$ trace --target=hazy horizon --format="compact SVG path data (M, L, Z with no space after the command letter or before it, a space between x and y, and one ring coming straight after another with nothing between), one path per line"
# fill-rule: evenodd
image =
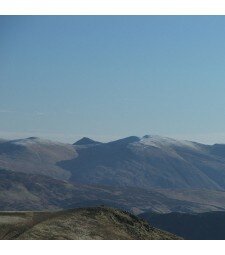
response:
M183 140L196 142L208 145L219 144L225 144L225 142L220 142L220 139L215 140L215 137L219 138L224 137L224 141L225 139L225 135L221 134L216 134L215 133L213 137L208 136L204 136L200 134L195 137L186 135L169 135L171 136L166 135L162 135L154 133L147 133L142 135L132 134L134 135L117 136L113 137L109 136L110 137L104 136L98 136L74 135L69 135L65 136L62 134L57 134L59 135L52 133L47 134L29 133L10 133L4 132L0 134L3 134L0 138L1 139L9 140L24 139L32 137L36 137L42 139L52 140L52 141L65 143L72 144L84 137L87 137L93 140L101 142L109 142L125 138L131 136L136 136L140 138L141 138L146 135L150 135L157 136L166 137L179 140Z
M0 66L0 115L1 121L0 138L10 139L34 136L71 143L84 136L101 141L109 141L132 135L142 136L146 134L155 134L180 139L191 140L207 144L220 143L225 143L225 120L223 116L225 108L224 96L225 92L225 76L224 72L225 60L225 36L222 32L225 24L225 17L220 16L37 16L0 16L0 53L1 57Z

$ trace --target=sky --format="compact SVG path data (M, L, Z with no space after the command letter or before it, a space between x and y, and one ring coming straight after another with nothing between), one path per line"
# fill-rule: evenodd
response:
M141 136L148 134L154 134L182 139L193 140L204 143L225 143L225 16L220 16L0 16L0 137L8 139L36 136L66 142L73 142L84 136L103 141L108 141L132 135Z

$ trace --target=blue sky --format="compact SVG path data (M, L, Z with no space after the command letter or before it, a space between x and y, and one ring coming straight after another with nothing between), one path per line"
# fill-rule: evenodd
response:
M105 141L132 135L142 136L146 134L157 134L179 138L199 141L204 143L225 142L225 17L221 16L13 16L0 16L0 137L5 138L36 136L69 142L73 142L83 136Z

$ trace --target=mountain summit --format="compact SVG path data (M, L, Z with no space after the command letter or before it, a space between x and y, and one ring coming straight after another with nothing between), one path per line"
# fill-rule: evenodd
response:
M94 145L99 144L101 143L97 141L95 141L93 140L87 137L84 137L82 138L73 144L76 145L85 145L96 144Z

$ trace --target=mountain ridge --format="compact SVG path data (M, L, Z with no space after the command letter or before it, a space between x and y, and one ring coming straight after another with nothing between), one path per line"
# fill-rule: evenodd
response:
M221 144L216 144L211 146L188 141L178 140L170 138L153 135L146 135L141 138L133 136L106 143L100 143L85 137L84 145L76 145L60 143L34 137L0 142L0 167L15 171L46 175L55 178L90 184L98 184L130 186L136 186L148 188L198 188L218 190L225 190L225 145Z
M225 190L225 160L217 153L212 154L210 146L187 141L180 141L168 138L163 138L156 136L145 136L144 138L130 137L86 148L77 148L78 157L70 160L58 162L58 166L69 171L71 174L70 180L74 181L78 181L82 183L103 184L120 186L121 185L157 188L201 188L219 190Z

